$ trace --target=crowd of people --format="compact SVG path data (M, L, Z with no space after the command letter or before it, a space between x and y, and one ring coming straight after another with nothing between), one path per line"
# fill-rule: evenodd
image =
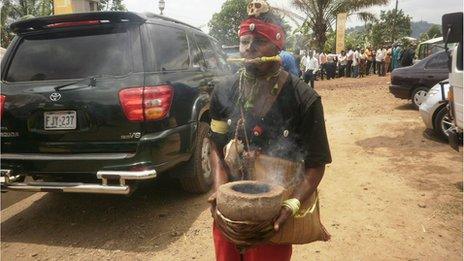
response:
M337 77L345 77L358 78L374 74L385 77L387 73L397 68L412 65L415 53L413 44L402 46L396 44L392 46L380 46L377 48L368 47L364 49L359 48L349 49L336 54L334 53L317 52L309 49L304 51L302 55L298 54L292 54L287 51L282 51L281 56L284 69L291 73L302 77L304 81L314 88L314 81L320 79L333 79Z

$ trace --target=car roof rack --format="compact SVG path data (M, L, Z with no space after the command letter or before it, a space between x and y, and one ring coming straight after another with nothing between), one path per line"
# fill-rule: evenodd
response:
M155 14L151 12L145 12L141 14L145 16L148 18L154 18L163 20L176 23L181 24L188 27L201 31L202 30L198 28L184 22L177 20L176 19L164 16Z
M61 15L40 17L25 20L16 22L11 24L10 28L12 32L16 33L22 33L30 31L38 30L47 29L49 25L60 23L75 22L90 20L107 20L111 23L131 22L138 23L143 23L146 19L146 18L136 13L128 12L90 12L88 13L78 13Z

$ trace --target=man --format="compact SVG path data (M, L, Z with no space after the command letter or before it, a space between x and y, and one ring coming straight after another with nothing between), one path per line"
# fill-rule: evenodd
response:
M314 88L315 73L318 69L319 68L318 64L318 60L314 57L313 56L313 52L309 50L308 50L306 56L302 58L302 62L304 69L304 79L305 83L310 83L311 88Z
M335 78L336 68L336 55L331 53L330 53L328 54L327 55L327 66L326 64L327 70L327 79L333 79Z
M387 47L386 51L385 60L385 73L387 73L391 72L391 68L392 54L392 49L391 47Z
M384 59L382 49L383 48L379 47L376 52L376 58L375 58L377 66L377 70L378 76L382 76L383 74L383 72L382 67L383 69Z
M359 71L360 55L358 50L357 47L353 53L352 58L352 77L354 78L358 78L359 76Z
M398 44L394 44L392 50L392 67L392 71L397 68L399 68L399 58L401 51L401 49L399 45Z
M339 72L338 70L339 76L340 78L345 76L345 69L347 65L346 55L345 51L342 50L338 57L338 62Z
M352 70L353 56L354 53L351 48L350 48L346 55L346 62L347 60L346 67L346 77L352 77Z
M328 75L327 70L328 72L327 65L327 55L323 52L325 51L321 51L321 53L319 55L320 74L321 80L325 79L324 78L324 75L325 73L328 79Z
M305 170L302 180L297 186L290 198L303 202L313 194L322 178L326 164L331 162L330 152L327 140L321 98L315 91L297 77L290 75L281 69L279 62L267 62L253 63L251 59L276 56L284 46L285 36L277 15L268 12L255 17L250 17L241 23L239 33L240 43L239 47L241 56L247 60L244 70L240 70L233 84L214 89L210 106L211 124L211 153L210 157L215 191L222 184L232 181L233 177L230 173L230 168L224 160L223 150L226 144L236 136L243 142L249 141L248 152L255 151L291 160L304 160ZM227 239L215 223L213 227L213 233L216 259L221 261L256 260L291 260L292 245L268 244L264 243L250 248L243 253L238 252L236 245ZM278 231L294 213L288 206L283 206L274 223L274 230ZM215 193L210 198L213 213L215 213ZM263 112L261 104L270 106L268 112ZM279 140L284 141L287 146L280 146ZM258 134L255 130L258 125L261 130Z
M366 69L365 74L367 77L370 73L370 70L372 66L373 60L373 55L371 50L370 47L367 47L365 51L366 63ZM374 70L374 75L375 73L375 68Z
M290 52L283 50L282 50L279 55L281 58L282 62L282 66L284 70L296 76L299 76L299 70L296 64L295 58L294 57Z
M413 49L413 44L408 43L407 47L402 53L400 58L401 62L401 66L412 66L415 53L415 52Z

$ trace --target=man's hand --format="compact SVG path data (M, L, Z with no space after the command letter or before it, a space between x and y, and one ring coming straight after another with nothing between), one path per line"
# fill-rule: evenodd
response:
M280 211L279 215L274 223L274 229L277 233L280 230L281 226L285 223L288 218L292 216L292 211L287 207L285 207L283 206Z

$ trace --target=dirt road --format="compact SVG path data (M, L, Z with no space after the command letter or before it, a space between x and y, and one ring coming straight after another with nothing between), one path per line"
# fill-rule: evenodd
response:
M406 101L395 99L388 92L388 77L373 76L365 79L347 79L316 82L316 88L323 98L333 159L320 186L322 221L332 235L332 241L294 247L293 260L462 260L462 171L462 153L455 152L445 143L438 141L425 130L418 112ZM114 196L57 194L37 193L7 208L2 211L1 236L2 260L214 260L211 230L211 220L206 201L208 195L194 196L182 192L175 186L166 181L156 184L149 184L138 191L130 198Z

